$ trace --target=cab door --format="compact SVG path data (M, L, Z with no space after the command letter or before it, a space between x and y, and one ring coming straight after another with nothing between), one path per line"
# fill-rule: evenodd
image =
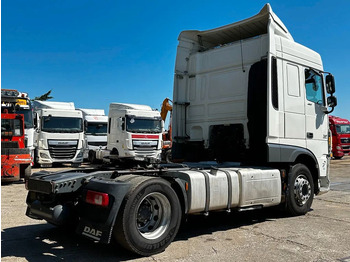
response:
M287 61L283 61L284 89L284 110L285 114L284 125L285 123L284 132L284 137L290 145L305 146L305 104L304 97L305 91L302 85L301 79L302 67L296 64Z

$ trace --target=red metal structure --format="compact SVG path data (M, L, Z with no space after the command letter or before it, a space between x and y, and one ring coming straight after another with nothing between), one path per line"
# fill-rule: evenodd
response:
M24 122L24 116L21 114L7 113L6 111L1 114L1 182L12 182L20 180L20 178L25 178L31 176L31 158L29 149L25 147Z
M334 158L336 159L340 159L345 155L350 155L350 121L348 120L333 116L329 116L329 121L330 129L332 133L332 153Z

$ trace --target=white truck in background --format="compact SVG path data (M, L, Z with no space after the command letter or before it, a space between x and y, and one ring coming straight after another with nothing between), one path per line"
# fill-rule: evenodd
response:
M118 103L111 103L109 109L108 120L107 149L110 161L117 160L129 160L159 162L161 162L162 144L162 132L164 128L164 123L161 118L159 111L153 110L149 106L145 105Z
M83 114L85 131L85 142L84 159L88 159L92 163L96 163L96 153L105 149L106 149L107 143L107 130L108 116L105 115L105 111L102 109L86 109L78 108Z
M35 163L43 167L51 167L53 163L70 163L74 166L78 166L82 163L85 143L84 136L84 129L83 116L81 111L75 110L74 102L33 101L34 115L34 123L36 128L34 137L35 151Z
M185 31L180 34L175 66L172 125L173 139L172 152L174 161L187 161L186 164L171 164L141 168L128 169L117 167L110 169L74 170L56 173L38 172L28 179L27 216L37 219L44 219L53 224L63 225L77 220L76 232L98 243L111 243L112 237L125 248L142 256L150 256L163 251L175 237L184 216L194 214L208 215L212 212L237 210L244 211L279 205L293 215L303 215L309 211L315 195L329 191L330 138L328 132L328 115L336 105L334 76L323 71L321 55L295 42L285 26L267 3L257 15L242 21L207 31ZM126 154L142 145L138 139L143 130L159 132L159 144L161 133L158 117L154 116L152 121L145 123L130 109L124 108L124 114L118 113L119 105L110 105L108 146L110 150L116 149L119 142L118 152ZM118 130L125 136L110 136L113 130Z

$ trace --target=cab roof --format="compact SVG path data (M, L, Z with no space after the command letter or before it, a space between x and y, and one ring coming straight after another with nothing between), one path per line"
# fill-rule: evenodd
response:
M260 35L268 33L269 23L273 23L275 28L274 33L278 35L286 38L290 40L294 41L292 36L286 27L283 23L272 10L270 4L266 4L257 15L231 24L210 30L203 31L193 30L184 31L180 33L178 40L188 39L195 41L199 43L203 49L209 49L218 46L223 45L244 39L251 38Z

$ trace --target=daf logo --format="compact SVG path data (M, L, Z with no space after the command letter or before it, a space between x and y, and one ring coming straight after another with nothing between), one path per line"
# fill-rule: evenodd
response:
M95 228L90 228L89 226L85 226L84 229L84 234L90 235L95 237L99 237L97 238L101 237L102 233L102 231L94 229Z
M63 142L59 141L58 144L61 145L67 145L69 143L67 142Z

